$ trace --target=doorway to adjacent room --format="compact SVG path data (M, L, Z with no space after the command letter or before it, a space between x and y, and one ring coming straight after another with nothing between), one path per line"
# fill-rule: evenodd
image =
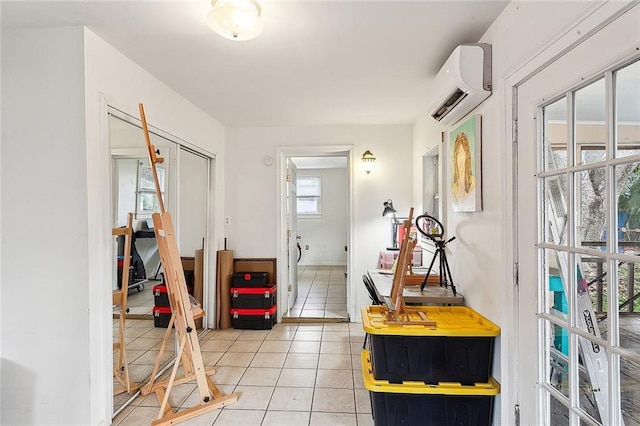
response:
M282 321L287 322L304 322L311 321L338 322L349 322L349 289L348 285L351 231L350 222L351 184L350 147L298 147L280 153L282 164L280 171L284 184L281 189L281 201L280 222L281 226L278 265L285 265L279 272L279 280L287 290L280 292L279 303L282 307Z

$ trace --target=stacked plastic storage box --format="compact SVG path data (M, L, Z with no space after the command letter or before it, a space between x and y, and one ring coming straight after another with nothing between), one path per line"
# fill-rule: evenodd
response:
M152 312L154 320L154 327L167 328L171 318L172 311L170 305L166 284L164 281L164 274L161 274L162 282L159 284L154 286L152 290L154 297L154 307L152 308ZM187 289L189 294L193 296L193 287L187 280Z
M392 425L421 426L477 426L490 425L492 421L493 397L499 393L499 385L491 376L493 340L501 332L498 327L468 307L456 306L416 306L432 320L436 321L436 326L413 324L389 325L385 323L385 306L367 306L362 309L363 330L370 335L370 350L362 351L362 365L364 384L370 393L375 426Z
M166 285L167 284L163 282L153 287L154 302L154 306L152 310L154 319L154 326L156 327L167 328L170 321L172 311L170 305Z
M271 329L276 321L276 286L267 287L267 272L240 272L233 274L232 281L233 285L230 289L231 297L231 314L233 327L237 329Z

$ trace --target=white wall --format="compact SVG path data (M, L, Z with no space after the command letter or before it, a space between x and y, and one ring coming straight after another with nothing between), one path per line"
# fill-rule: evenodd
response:
M354 145L354 206L353 218L354 246L349 248L355 256L348 282L354 291L355 298L352 303L358 310L351 320L360 321L359 307L368 304L369 300L361 278L367 269L376 268L379 250L388 244L388 221L381 217L384 200L393 198L395 208L400 212L408 212L411 206L412 166L410 162L412 143L411 126L396 125L392 126L350 126L230 128L227 133L226 180L225 216L231 217L231 225L226 226L225 233L229 240L229 249L234 250L234 257L277 257L277 251L277 174L276 165L266 166L262 160L268 156L276 159L276 146ZM360 156L368 149L376 156L375 170L368 175L363 171Z
M470 114L482 114L482 167L483 211L474 213L454 213L447 202L446 197L450 183L446 169L443 173L443 213L448 235L455 235L457 239L448 245L450 253L448 257L455 285L464 295L466 304L503 328L503 335L497 339L494 354L493 374L503 385L501 391L502 395L514 393L508 386L511 381L506 361L512 348L509 337L514 328L506 304L512 302L505 297L507 287L513 285L511 277L511 266L505 261L506 253L510 251L512 242L507 240L507 217L512 205L507 205L507 177L513 161L505 155L507 145L512 142L505 137L506 129L511 129L511 123L505 123L505 99L511 94L505 92L505 77L532 58L545 46L565 32L592 8L594 3L586 2L539 2L513 1L479 41L492 44L493 53L493 94ZM439 125L428 117L423 117L414 124L414 199L421 200L420 183L422 179L422 169L418 164L418 155L423 155L440 140L440 132L451 130ZM501 397L497 397L494 420L512 418L513 407L501 407ZM445 169L450 159L446 135L442 159Z
M2 423L27 425L34 424L110 424L112 389L111 367L112 339L111 300L112 267L110 147L107 142L108 126L105 102L137 118L139 102L143 102L149 124L173 134L216 155L220 164L224 163L225 127L188 102L85 28L62 28L48 30L2 31L2 266ZM223 167L216 167L214 179L218 200L210 226L211 236L222 234L221 202L224 188ZM216 239L210 252L212 272L214 267ZM206 283L213 293L214 278ZM213 313L214 299L206 309Z
M297 228L297 233L301 238L299 242L303 248L300 265L347 265L347 253L344 248L348 243L348 178L347 169L343 168L335 169L298 169L298 177L308 175L321 176L321 217L315 218L308 218L298 215ZM308 244L310 250L305 250Z
M82 28L68 28L59 30L12 31L2 33L2 216L2 286L1 317L2 354L1 424L49 424L86 425L90 418L90 335L89 308L90 286L87 197ZM111 292L110 282L103 285Z

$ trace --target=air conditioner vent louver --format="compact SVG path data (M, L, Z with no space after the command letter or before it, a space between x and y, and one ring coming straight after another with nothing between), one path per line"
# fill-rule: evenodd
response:
M445 116L468 95L458 88L434 114L431 116L438 121L439 121Z
M465 44L457 47L450 56L436 76L433 85L436 91L429 108L429 113L433 119L445 125L454 124L475 108L491 94L491 44Z

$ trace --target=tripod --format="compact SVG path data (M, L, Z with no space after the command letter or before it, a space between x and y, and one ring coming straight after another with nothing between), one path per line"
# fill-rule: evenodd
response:
M452 237L445 241L443 238L444 234L444 229L441 223L435 218L426 214L416 217L416 226L418 231L430 239L435 245L436 249L425 277L419 290L423 291L436 259L439 257L439 272L440 286L447 288L450 283L453 294L456 295L456 289L453 282L445 251L446 245L457 237Z

